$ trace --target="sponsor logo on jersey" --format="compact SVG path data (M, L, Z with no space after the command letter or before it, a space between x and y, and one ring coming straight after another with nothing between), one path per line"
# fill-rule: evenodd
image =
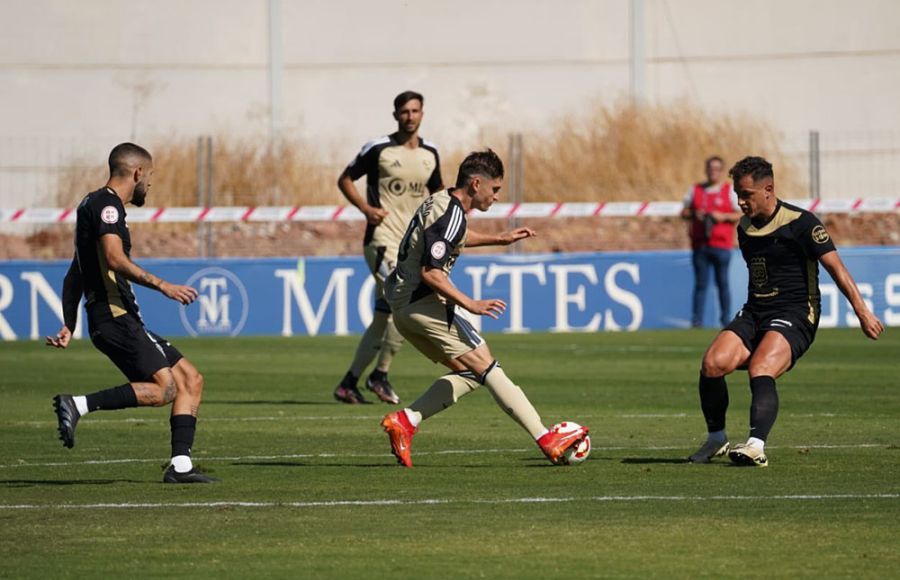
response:
M811 236L814 241L819 244L823 244L829 241L830 236L823 225L817 225L812 229Z
M396 177L389 180L386 186L387 190L392 194L397 195L401 195L405 193L407 188L406 184L402 178Z
M114 224L118 222L119 217L119 213L116 207L112 206L105 206L101 211L100 216L102 221L108 224Z

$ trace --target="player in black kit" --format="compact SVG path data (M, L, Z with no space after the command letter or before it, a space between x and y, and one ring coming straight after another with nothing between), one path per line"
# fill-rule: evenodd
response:
M815 339L820 313L818 262L823 265L852 306L865 335L876 340L883 331L883 326L866 305L824 226L814 214L781 201L776 197L772 165L760 157L746 157L735 165L730 172L743 216L738 225L739 248L750 272L747 302L728 326L718 335L704 355L699 383L701 406L708 429L708 441L688 460L694 463L704 463L727 453L734 464L764 466L768 464L764 449L765 442L777 416L779 402L775 380L793 367ZM725 420L728 398L725 376L737 369L748 369L752 398L750 416L750 436L747 442L730 448L725 431Z
M109 157L110 178L104 187L87 195L77 209L75 255L64 281L62 298L65 324L56 336L46 338L49 346L66 349L76 326L80 299L84 295L91 340L126 376L129 383L99 391L85 396L57 395L54 400L60 438L65 447L73 448L77 421L88 412L144 406L165 406L171 404L171 460L162 479L166 483L205 483L216 481L194 467L191 460L191 449L196 428L196 418L203 387L203 378L193 365L171 344L145 327L132 291L131 282L157 290L169 298L186 305L197 299L197 291L191 287L169 283L145 271L130 260L131 241L124 204L142 205L150 188L153 169L152 158L144 148L124 142L113 149Z

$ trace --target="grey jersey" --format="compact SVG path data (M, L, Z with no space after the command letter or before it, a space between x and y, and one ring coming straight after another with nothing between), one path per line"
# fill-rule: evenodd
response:
M428 197L419 207L408 226L399 248L397 266L385 282L385 297L392 309L396 310L425 297L436 293L421 280L421 267L428 266L441 269L448 277L465 243L467 232L466 211L458 199L445 190Z

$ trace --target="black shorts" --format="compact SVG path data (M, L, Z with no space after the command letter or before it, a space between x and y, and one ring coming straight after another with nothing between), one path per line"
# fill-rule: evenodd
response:
M144 382L151 381L154 374L161 369L173 366L184 357L179 351L163 338L149 330L134 315L126 314L110 320L90 325L90 336L95 347L107 356L122 372L130 382Z
M774 331L782 335L788 341L791 351L791 369L802 355L807 351L814 341L817 328L817 324L811 324L806 315L790 312L768 313L760 314L741 309L736 316L725 328L736 334L752 354L761 341L766 332Z

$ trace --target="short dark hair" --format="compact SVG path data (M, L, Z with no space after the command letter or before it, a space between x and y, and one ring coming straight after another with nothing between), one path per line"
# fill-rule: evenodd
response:
M115 146L110 153L108 160L109 168L111 176L121 177L125 176L131 171L136 158L146 160L152 162L152 157L148 151L142 147L133 143L127 142Z
M493 179L502 178L504 175L504 169L502 161L496 153L489 148L484 151L478 151L470 153L463 161L460 165L456 182L456 187L461 188L467 185L472 177L479 175Z
M417 92L408 90L396 96L393 102L395 111L398 110L411 100L418 100L424 106L424 96Z
M717 161L724 166L724 159L717 155L716 155L709 157L705 162L705 168L709 167L711 163Z
M773 166L766 159L756 156L749 156L740 160L730 169L729 174L733 179L736 182L748 175L752 177L753 181L756 182L767 177L774 178Z

